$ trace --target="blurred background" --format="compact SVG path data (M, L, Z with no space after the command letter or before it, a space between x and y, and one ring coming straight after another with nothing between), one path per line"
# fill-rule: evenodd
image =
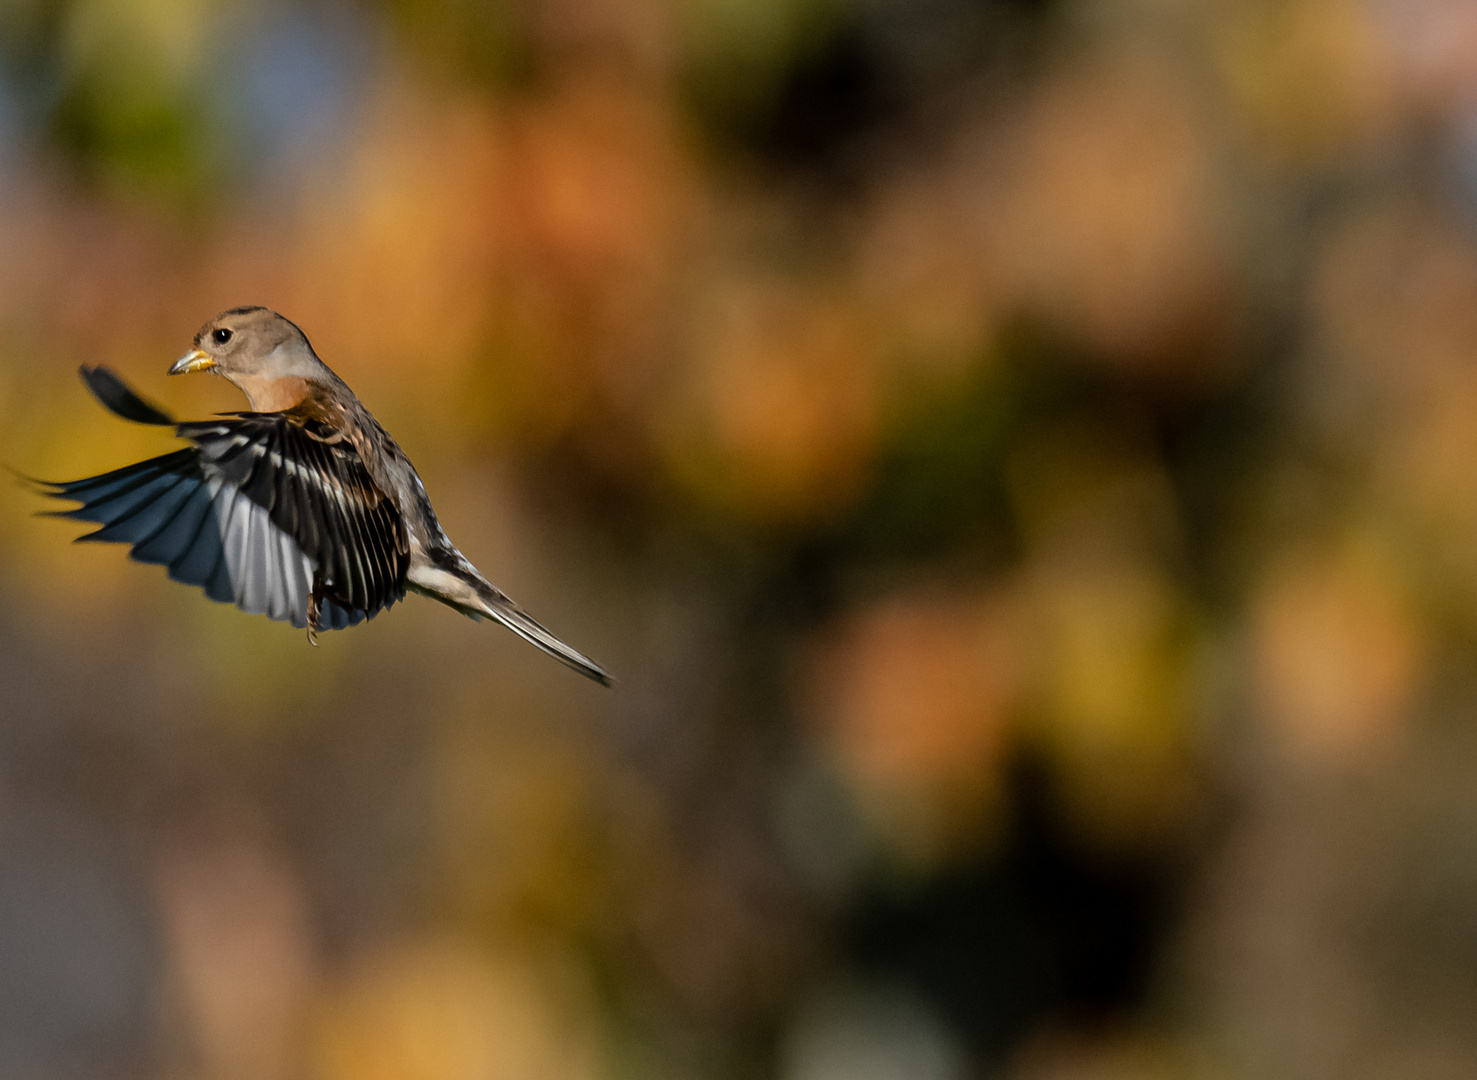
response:
M105 363L184 417L243 405L223 380L162 378L202 323L231 305L263 303L292 317L416 461L450 534L487 575L620 680L602 691L502 631L418 599L309 649L301 632L207 602L116 547L83 545L22 486L0 485L0 1077L12 1080L1081 1080L1456 1078L1477 1074L1477 38L1467 0L7 0L0 4L0 461L31 475L71 480L171 449L170 433L117 422L87 396L76 366Z

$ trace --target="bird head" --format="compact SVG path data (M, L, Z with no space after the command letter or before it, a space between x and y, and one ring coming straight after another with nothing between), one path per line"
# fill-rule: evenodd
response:
M232 308L207 323L194 337L192 349L173 364L168 373L172 375L206 371L221 375L237 383L244 379L321 378L324 368L303 333L294 323L263 306Z

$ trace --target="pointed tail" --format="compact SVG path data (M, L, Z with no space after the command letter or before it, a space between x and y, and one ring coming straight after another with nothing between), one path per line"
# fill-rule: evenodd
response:
M406 581L409 588L448 605L475 619L486 617L493 619L572 669L604 686L613 686L613 679L603 668L566 644L520 608L516 603L485 579L458 552L459 565L441 566L413 561Z

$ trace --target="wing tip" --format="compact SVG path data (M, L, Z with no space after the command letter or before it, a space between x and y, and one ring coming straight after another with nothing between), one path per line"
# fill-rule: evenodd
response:
M0 467L10 474L18 486L43 494L52 494L62 486L54 482L43 480L25 473L7 463L0 463Z
M79 367L79 375L97 400L117 416L133 422L157 426L172 426L175 422L174 417L141 397L110 369L101 365L91 366L84 364Z

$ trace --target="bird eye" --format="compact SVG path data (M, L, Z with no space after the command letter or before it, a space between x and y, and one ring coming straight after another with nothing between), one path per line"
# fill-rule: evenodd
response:
M215 342L222 345L226 344L232 338L232 330L224 328L220 328L213 331L212 336Z

